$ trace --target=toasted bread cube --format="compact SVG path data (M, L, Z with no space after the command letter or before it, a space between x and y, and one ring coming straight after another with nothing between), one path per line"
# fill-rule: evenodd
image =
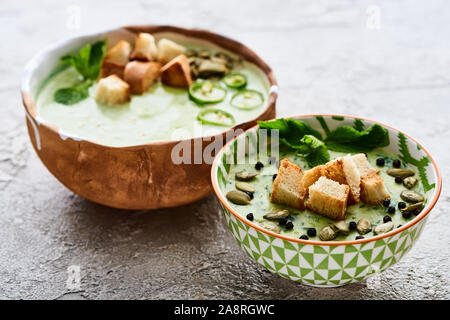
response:
M135 42L135 46L133 51L131 54L131 59L146 61L151 61L157 58L157 49L154 37L148 33L139 33Z
M379 172L379 170L375 168L372 167L368 161L366 156L363 152L352 156L353 161L358 169L360 173L360 177L363 178L375 173L375 174Z
M335 220L344 220L347 206L347 202L350 188L348 185L341 184L325 177L320 177L313 185L309 187L309 197L305 203L307 208L319 214Z
M95 99L99 102L111 105L116 105L124 103L130 100L130 88L128 84L116 75L110 75L109 77L103 78L98 82L95 95Z
M303 173L303 177L301 182L303 190L305 190L305 194L306 196L308 192L308 188L312 185L322 176L323 176L323 170L324 166L320 165L308 170Z
M126 65L124 73L124 79L130 86L130 90L132 94L141 94L147 91L154 82L160 75L161 64L157 62L149 62L131 61Z
M346 156L329 162L324 165L323 174L326 178L333 180L341 184L347 184L350 188L349 203L352 204L359 202L360 194L360 174L355 164L350 156Z
M303 201L304 197L304 193L301 184L302 175L302 171L300 167L291 162L287 158L280 161L280 165L276 179L274 180L272 193L271 194L271 202L275 203L282 204L295 208L303 210L304 209L304 205Z
M123 79L124 73L125 65L119 64L115 62L103 59L102 63L100 77L100 78L104 78L114 74Z
M186 49L182 46L170 40L164 38L164 39L159 40L158 45L157 60L162 63L165 64L171 61L171 60L179 55L184 54L186 53Z
M179 55L161 68L161 78L163 83L169 86L179 87L186 88L190 86L192 82L191 74L191 70L189 62L185 55Z
M372 205L377 205L381 204L384 199L389 199L390 196L384 184L384 180L379 176L375 173L361 179L361 199L364 203Z
M125 65L128 63L131 50L131 46L130 43L124 40L121 40L113 47L109 50L107 52L104 59L121 65Z

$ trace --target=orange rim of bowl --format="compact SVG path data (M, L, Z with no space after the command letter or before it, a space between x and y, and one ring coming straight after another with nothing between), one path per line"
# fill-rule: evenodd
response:
M435 205L440 195L442 186L442 178L438 167L435 161L426 148L425 148L415 139L401 131L389 125L373 120L362 117L352 116L354 115L332 114L308 114L287 117L296 119L301 118L308 118L320 116L329 117L340 117L356 119L361 119L372 123L377 124L403 134L418 145L419 145L431 160L433 166L437 177L436 188L433 199L423 211L415 218L403 226L395 229L387 233L365 239L346 241L327 241L305 240L285 236L269 231L246 219L230 206L219 189L217 179L218 162L221 160L221 156L227 147L242 135L249 131L258 127L258 124L252 127L235 137L224 145L214 160L211 171L211 178L214 191L220 202L238 219L242 222L255 229L268 235L287 241L299 243L307 245L318 245L333 246L358 244L371 242L390 237L407 229L415 225L427 215Z
M105 147L114 149L133 150L148 146L163 145L169 143L178 143L184 141L199 139L206 139L225 134L239 126L256 121L272 107L276 108L276 104L278 96L278 83L271 68L257 53L241 42L228 37L221 34L204 29L190 28L186 28L170 25L128 25L111 29L103 30L98 32L88 33L62 39L40 50L28 61L21 79L21 90L22 102L29 121L35 121L38 125L43 126L55 133L59 134L60 127L41 118L38 122L39 115L37 112L36 103L34 98L31 93L24 89L24 84L31 82L31 70L36 67L33 63L40 56L76 40L92 36L98 36L110 33L115 31L124 30L135 33L137 29L152 28L157 29L156 33L166 32L171 33L181 34L191 38L200 39L239 55L239 53L223 45L220 41L227 41L229 46L234 45L246 49L247 55L251 55L254 61L246 60L255 65L267 78L269 89L265 108L256 117L244 122L239 123L214 135L194 137L186 139L156 141L134 145L120 146L110 146L96 142L85 137L81 137L65 132L64 133L69 138L80 138L85 142L101 147ZM216 37L215 41L202 37Z

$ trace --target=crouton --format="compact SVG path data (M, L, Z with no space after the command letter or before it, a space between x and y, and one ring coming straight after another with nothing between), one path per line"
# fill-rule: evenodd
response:
M350 188L349 203L352 204L359 202L360 194L360 174L355 164L350 156L346 156L329 162L324 165L323 171L323 175L327 178L335 181L341 184L347 184Z
M149 61L156 59L157 55L157 49L154 37L148 33L139 33L135 42L135 46L133 51L131 54L130 58L134 60Z
M372 205L377 205L381 204L384 199L391 198L385 187L383 178L374 173L370 175L361 179L361 199L364 203Z
M127 64L129 60L129 56L131 51L131 47L130 43L124 40L121 40L113 47L109 50L107 52L104 59L121 65L125 65Z
M124 79L130 86L130 90L132 94L141 94L147 91L154 82L160 75L161 64L157 62L150 62L130 61L126 66L124 72Z
M161 78L163 83L169 86L185 88L190 86L192 82L191 74L191 70L189 62L185 55L179 55L161 68Z
M114 74L123 79L124 73L125 65L119 64L115 62L103 59L102 63L100 77L100 78L104 78Z
M282 204L295 208L303 210L304 206L303 200L305 195L301 186L302 172L301 168L291 162L287 158L280 161L280 165L276 179L274 180L272 193L271 194L271 202L275 203Z
M309 187L309 196L305 203L307 208L319 214L335 220L343 220L345 216L350 187L347 185L341 184L325 177L320 177L313 185Z
M301 183L306 195L307 195L308 191L308 188L316 182L323 174L323 170L324 166L320 165L313 168L304 172L303 177Z
M166 39L162 39L158 41L157 54L157 60L162 63L165 64L167 63L177 56L186 53L186 49L185 48L170 40Z
M367 156L363 153L359 153L359 154L354 155L353 154L352 159L358 169L360 173L360 177L363 178L375 173L375 174L379 172L379 170L375 168L373 168L367 160Z
M110 75L109 77L103 78L98 82L95 95L95 99L99 102L112 105L116 105L124 103L130 100L130 88L128 84L121 79L116 75Z

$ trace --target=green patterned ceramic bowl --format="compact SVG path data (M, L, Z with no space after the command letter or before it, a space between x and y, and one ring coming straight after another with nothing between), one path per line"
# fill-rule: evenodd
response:
M401 160L417 167L428 201L421 213L406 224L387 233L365 239L352 241L334 241L324 242L298 239L271 232L248 220L230 206L224 192L228 173L232 164L236 162L239 146L244 145L247 150L256 150L255 155L260 160L268 156L260 154L261 146L252 148L259 143L258 125L254 127L227 143L217 155L212 168L212 183L230 230L237 242L250 258L276 274L295 281L314 286L325 287L339 286L360 281L385 270L397 262L410 250L421 234L429 213L436 203L441 191L441 176L434 160L425 148L414 139L392 127L378 123L389 131L390 145L384 148L398 155ZM338 115L306 115L293 118L307 122L315 129L323 132L326 127L332 130L338 126L354 124L355 117ZM366 119L360 119L367 127L377 122Z

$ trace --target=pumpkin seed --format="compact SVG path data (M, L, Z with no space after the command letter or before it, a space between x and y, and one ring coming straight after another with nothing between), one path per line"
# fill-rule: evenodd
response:
M254 187L250 184L245 182L236 182L235 185L236 189L243 191L245 191L249 192L254 193L255 191Z
M269 221L264 221L260 223L260 226L265 229L269 231L271 231L275 233L280 233L281 230L279 226L273 222Z
M198 70L201 78L215 77L222 77L229 71L227 68L225 64L210 60L204 60L199 66Z
M414 191L410 190L405 190L401 192L400 197L405 201L410 203L414 203L423 202L424 200L424 196Z
M422 209L423 205L423 202L420 202L413 204L406 207L400 210L402 212L414 212L419 209Z
M197 51L193 49L188 49L186 52L186 56L189 57L193 57L197 56Z
M389 176L397 177L397 176L402 178L402 179L406 178L415 174L415 172L409 169L393 168L387 170L387 174L391 175Z
M248 171L242 170L244 171L236 172L235 174L235 178L238 180L244 181L248 181L252 179L258 175L258 173L246 172Z
M346 220L343 220L336 222L331 225L331 228L336 232L341 232L344 234L348 234L350 233L349 224L344 221Z
M229 191L226 195L227 199L233 203L239 205L246 205L250 204L250 196L245 193L246 192L233 190L234 191Z
M211 53L209 51L205 50L202 50L197 52L198 56L205 59L209 59L211 57Z
M336 233L331 226L327 226L320 230L319 234L319 238L323 241L327 241L335 239L337 235L337 231Z
M411 176L409 177L408 177L403 180L403 184L406 188L410 189L414 187L416 185L417 181L417 179Z
M381 224L375 227L374 232L375 235L386 233L390 231L394 228L394 225L392 221L388 221L388 222Z
M271 212L264 215L263 217L270 220L278 220L286 217L289 216L290 212L287 210L281 210L279 211Z
M370 221L364 218L363 218L359 220L357 224L357 230L361 235L366 234L372 230L372 226Z

